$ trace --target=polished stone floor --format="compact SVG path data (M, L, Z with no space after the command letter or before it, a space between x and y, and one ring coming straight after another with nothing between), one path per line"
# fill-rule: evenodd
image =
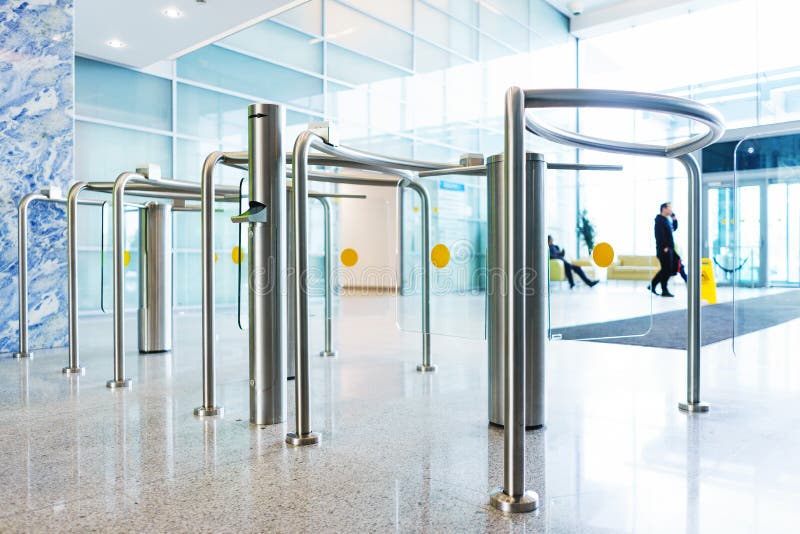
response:
M218 392L225 416L204 420L193 417L191 409L200 403L200 322L196 313L179 314L175 320L176 349L172 355L137 355L133 317L129 322L128 374L135 380L132 390L109 391L105 386L112 369L109 317L83 318L81 347L86 376L67 378L59 372L67 357L64 350L41 351L31 360L0 359L0 524L0 531L297 532L624 532L705 533L798 532L800 513L800 361L795 354L800 319L737 339L735 355L730 341L703 348L703 398L713 404L710 414L688 416L676 410L685 388L684 354L680 351L559 340L549 343L547 429L527 433L527 484L542 497L538 513L508 517L487 506L487 491L502 482L502 431L487 426L485 341L437 336L433 342L433 361L440 366L437 373L418 375L420 336L397 329L392 297L344 297L337 313L337 359L312 358L311 422L323 437L319 446L288 448L282 438L292 428L294 382L287 383L288 423L256 429L248 425L247 340L229 313L218 314ZM320 348L321 321L312 319L313 347Z

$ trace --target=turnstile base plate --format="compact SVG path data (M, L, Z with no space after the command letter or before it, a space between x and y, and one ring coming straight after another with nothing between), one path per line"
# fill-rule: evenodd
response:
M689 413L705 413L709 411L710 407L708 403L702 402L697 403L679 403L679 410Z
M222 406L216 406L208 408L202 406L194 409L194 415L201 417L220 416L224 414L224 410Z
M109 389L130 388L132 385L132 379L128 378L119 381L109 380L106 385Z
M319 443L320 435L317 433L311 432L307 433L309 434L299 435L293 432L286 435L286 443L293 446L302 446L315 444Z
M490 503L497 509L503 512L510 513L521 513L532 512L538 509L539 501L538 494L532 491L527 491L522 495L518 497L512 497L506 494L502 488L496 488L490 494Z

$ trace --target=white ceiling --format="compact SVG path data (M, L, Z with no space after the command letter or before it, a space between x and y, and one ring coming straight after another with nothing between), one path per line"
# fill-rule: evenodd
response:
M174 58L284 11L304 3L309 0L208 0L203 4L193 0L75 0L75 54L136 68L143 68L162 60ZM167 18L161 12L167 7L177 7L184 14L178 19ZM105 43L112 39L122 40L127 45L123 48L112 48Z
M583 0L584 8L581 14L575 15L569 10L570 0L545 0L563 13L570 17L570 32L577 37L584 38L616 31L699 10L734 1L735 0Z
M592 11L600 7L606 6L621 1L619 0L582 0L584 7L584 13ZM546 0L547 2L566 15L572 18L573 14L568 7L570 0Z

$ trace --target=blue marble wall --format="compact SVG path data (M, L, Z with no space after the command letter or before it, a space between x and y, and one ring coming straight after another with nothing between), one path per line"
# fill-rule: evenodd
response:
M73 176L73 0L0 0L0 352L15 352L18 346L17 241L17 204L25 194L53 185L66 189ZM63 207L39 204L32 209L29 260L30 305L29 309L30 349L67 345L65 223Z

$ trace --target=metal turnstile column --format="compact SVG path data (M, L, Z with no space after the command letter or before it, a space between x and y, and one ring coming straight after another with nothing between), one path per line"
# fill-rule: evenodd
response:
M286 189L285 158L282 147L282 134L284 123L284 111L280 105L260 103L250 105L248 109L249 159L249 210L234 221L248 223L249 311L250 414L250 423L258 425L282 423L286 415L286 293L285 288L286 264Z
M150 202L140 210L139 306L138 315L139 328L138 345L140 353L166 352L172 350L173 304L172 277L172 206L167 203Z
M545 422L545 345L547 337L547 303L548 258L546 248L540 245L545 242L545 220L543 210L543 175L545 164L541 154L526 153L525 222L525 323L526 327L525 354L526 393L525 398L525 429L541 428ZM488 319L489 383L489 420L492 425L504 426L505 387L504 382L505 357L503 351L505 316L503 305L503 283L504 271L501 266L502 244L498 239L490 239L487 262ZM488 235L493 236L500 235L499 226L506 216L499 200L503 197L504 177L504 163L502 153L487 159L488 201ZM536 206L531 206L536 198Z

